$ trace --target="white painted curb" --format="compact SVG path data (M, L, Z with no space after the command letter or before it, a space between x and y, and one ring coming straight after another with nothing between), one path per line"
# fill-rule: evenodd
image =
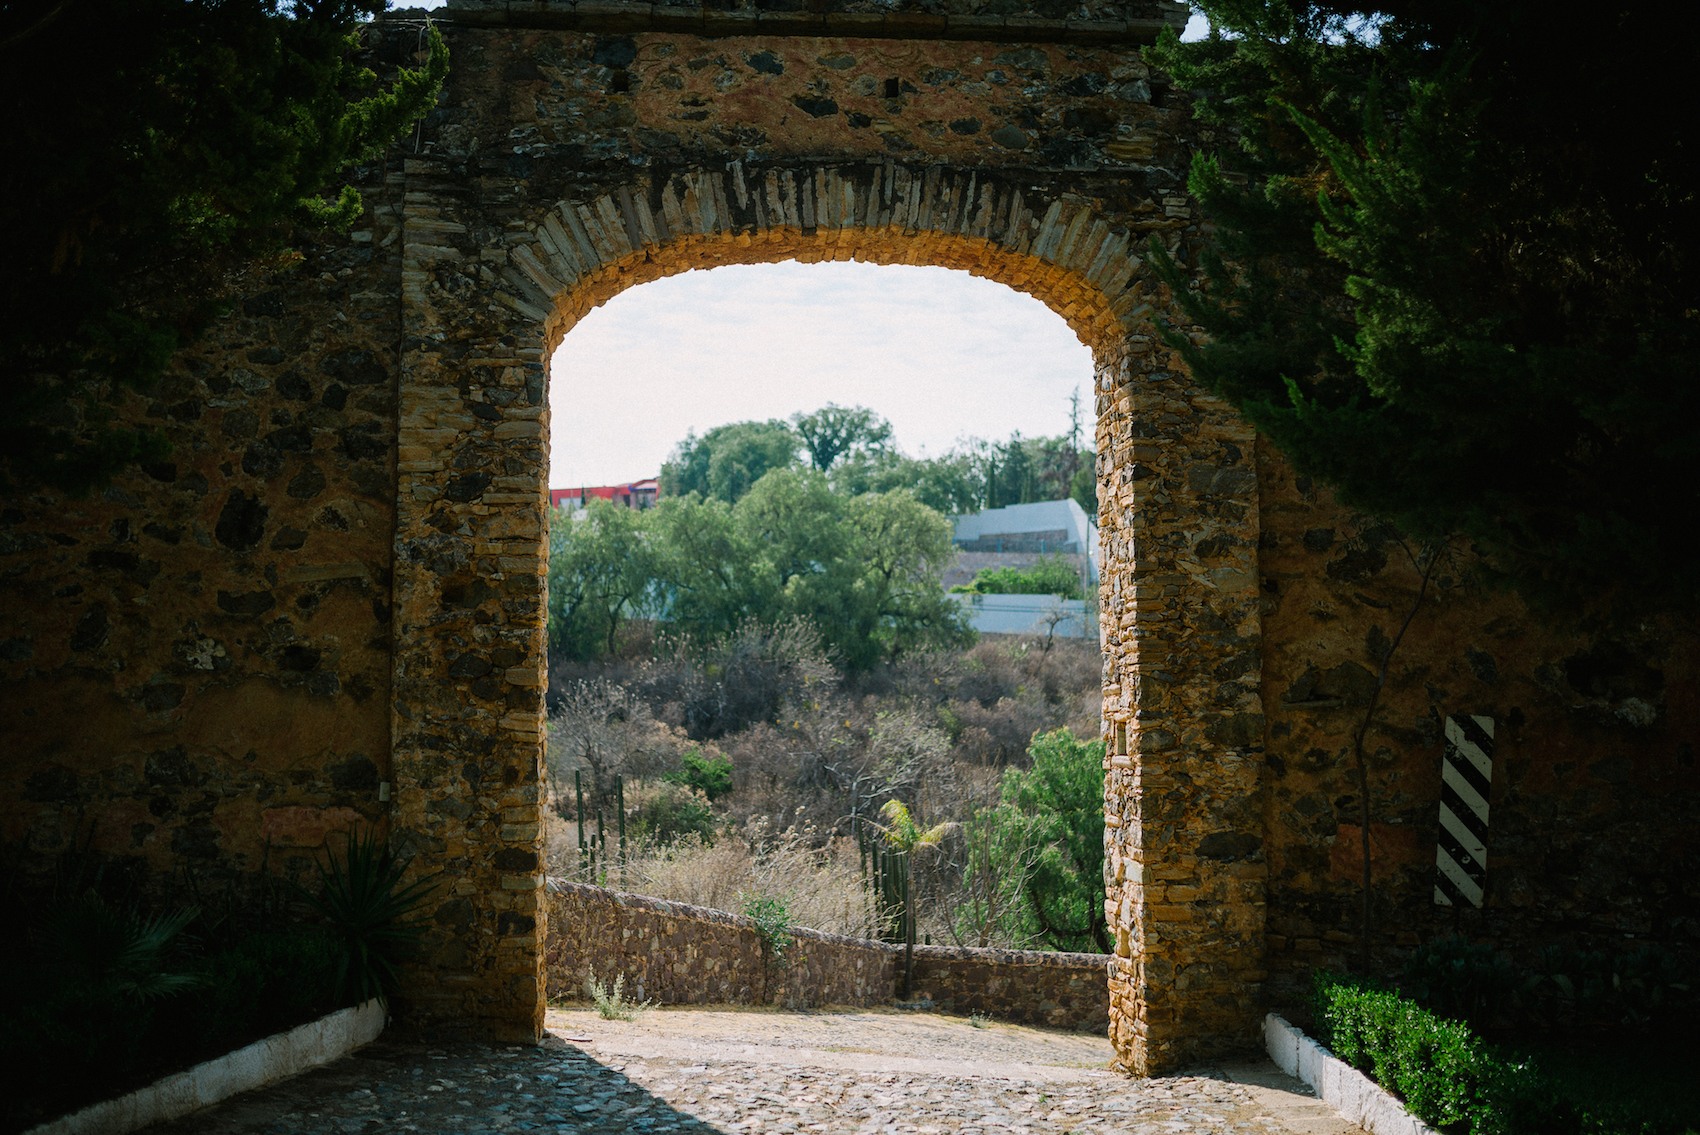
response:
M1437 1131L1410 1114L1396 1098L1360 1072L1334 1055L1279 1016L1272 1013L1265 1018L1264 1037L1268 1054L1284 1072L1301 1080L1313 1088L1321 1099L1339 1111L1344 1119L1361 1127L1372 1135L1440 1135Z
M127 1135L151 1124L171 1120L244 1092L331 1062L376 1039L387 1023L386 1011L375 998L359 1006L340 1010L290 1031L270 1036L236 1051L165 1078L123 1097L98 1103L29 1130L25 1135Z

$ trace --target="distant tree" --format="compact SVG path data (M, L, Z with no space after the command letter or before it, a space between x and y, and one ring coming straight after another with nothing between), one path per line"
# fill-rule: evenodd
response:
M822 473L830 472L835 462L850 453L878 453L890 446L892 431L889 422L863 407L844 408L831 403L811 414L796 414L792 420L815 469Z
M1069 497L1078 503L1089 518L1096 522L1099 506L1095 459L1088 453L1086 463L1079 468L1070 482Z
M665 499L643 519L653 566L657 616L696 641L723 640L749 625L772 626L798 619L810 626L841 665L859 671L913 649L963 644L973 638L958 604L946 598L940 580L951 555L951 523L903 490L852 497L833 491L825 476L811 469L780 469L769 472L735 504L690 495Z
M970 638L959 607L945 597L941 581L952 552L950 521L918 502L906 489L849 497L832 492L824 477L814 471L777 471L767 476L734 510L736 524L748 546L757 549L776 604L772 614L809 619L844 668L859 671L918 647L962 644Z
M889 491L900 488L909 489L921 503L945 515L965 515L978 511L984 498L983 471L972 454L959 449L937 458L911 458L889 449L872 453L854 453L837 465L832 475L834 488L848 495Z
M764 571L759 553L735 519L731 505L720 499L692 495L665 497L645 515L653 539L660 606L657 614L677 632L694 639L709 641L726 638L743 625L770 622L777 606L770 575Z
M548 635L551 654L582 661L612 652L619 627L628 619L652 613L658 601L653 588L659 565L640 512L595 499L582 514L556 513L551 522L548 585Z
M676 448L663 465L659 481L663 496L677 497L693 492L731 504L741 499L768 471L795 467L802 442L797 433L786 422L772 419L765 422L749 421L732 423L710 429L699 439L692 431Z
M853 632L847 635L840 656L850 669L863 670L877 661L892 661L910 651L968 646L975 638L959 605L945 595L941 576L953 557L951 521L921 503L905 488L883 493L851 498L845 517L854 535L850 552L863 571L844 597L845 608L854 611Z
M0 225L8 234L0 255L0 451L9 479L83 493L132 463L160 459L169 447L157 430L112 423L120 395L150 390L176 349L205 329L248 273L286 267L297 228L344 228L362 209L358 192L335 184L348 165L376 155L431 106L447 72L447 49L432 31L427 62L384 90L358 61L357 22L388 7L386 0L18 0L0 5L0 100L9 114L7 160L0 164Z

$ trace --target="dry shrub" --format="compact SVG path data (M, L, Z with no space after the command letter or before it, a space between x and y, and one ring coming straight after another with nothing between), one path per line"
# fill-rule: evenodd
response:
M625 865L632 892L724 911L741 911L749 898L772 898L784 902L794 924L828 932L866 938L874 926L873 900L862 878L858 854L847 840L833 840L820 847L814 847L812 830L791 828L770 840L766 826L758 822L742 832L727 832L710 844L694 835L681 838L669 846L647 849Z

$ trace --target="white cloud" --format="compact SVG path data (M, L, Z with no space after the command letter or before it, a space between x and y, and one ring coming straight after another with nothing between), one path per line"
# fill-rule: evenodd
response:
M653 474L683 435L738 420L788 417L832 402L865 405L892 421L898 444L910 453L941 453L963 436L1054 435L1068 430L1068 395L1079 386L1089 438L1093 360L1059 316L1036 300L998 284L941 268L838 263L804 265L788 263L689 272L628 290L589 314L569 333L552 361L553 487L620 482Z

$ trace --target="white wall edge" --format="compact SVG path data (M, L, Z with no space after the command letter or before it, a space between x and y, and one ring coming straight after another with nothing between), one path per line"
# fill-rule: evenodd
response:
M286 1032L270 1036L226 1055L169 1076L125 1096L93 1104L71 1114L30 1129L25 1135L127 1135L151 1124L171 1120L245 1092L331 1062L376 1039L387 1023L387 1012L375 998L359 1006L340 1010Z
M1399 1100L1362 1073L1337 1057L1278 1015L1271 1013L1265 1019L1264 1038L1269 1056L1283 1071L1301 1080L1315 1090L1319 1098L1333 1107L1349 1122L1357 1124L1372 1135L1441 1135L1406 1110Z

